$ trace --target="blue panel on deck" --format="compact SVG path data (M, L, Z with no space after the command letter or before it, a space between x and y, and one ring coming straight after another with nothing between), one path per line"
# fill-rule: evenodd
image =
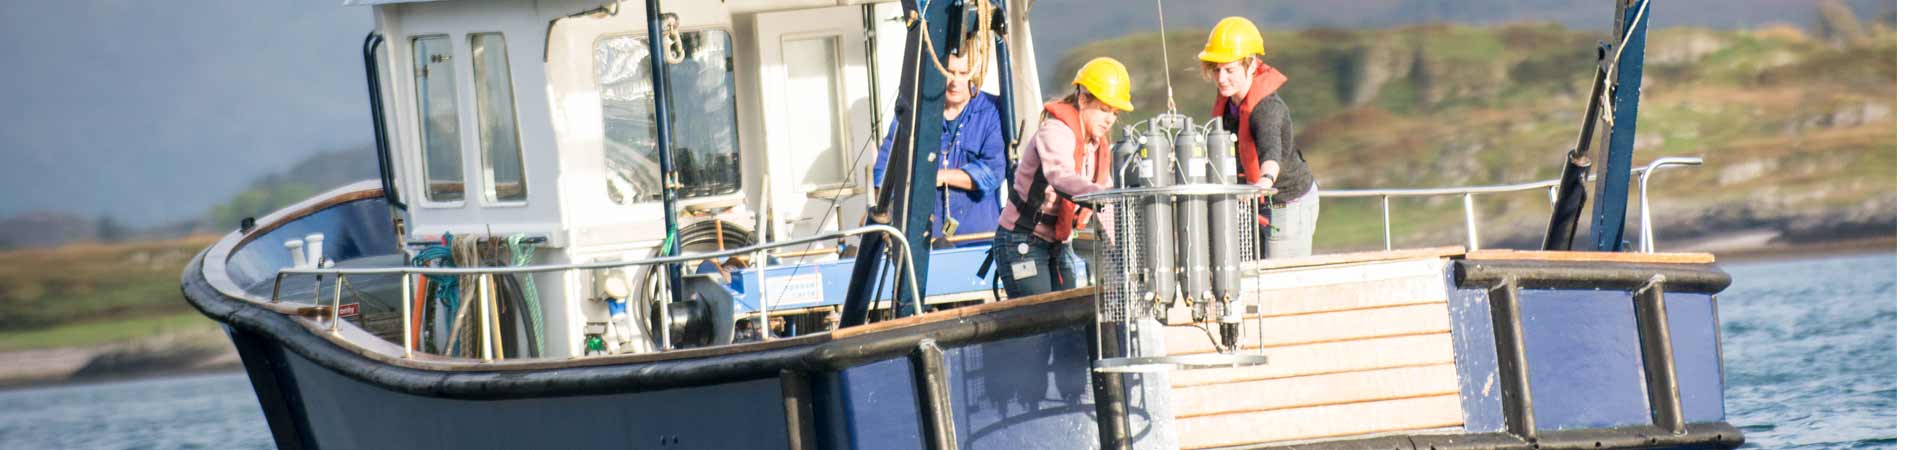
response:
M837 305L844 301L848 282L851 278L853 258L834 261L777 266L766 269L767 284L777 288L767 296L779 311L827 305ZM986 279L975 276L988 251L989 246L973 246L937 250L930 253L927 296L987 291L994 274L990 267ZM759 311L759 276L752 268L734 273L729 287L735 294L736 311ZM890 298L892 294L892 276L879 281L880 298ZM1086 262L1077 258L1073 262L1076 273L1085 276Z
M988 449L1013 448L1085 448L1096 439L1097 427L1094 417L1085 333L1077 327L1038 335L981 344L950 350L946 353L958 448Z
M855 450L920 448L923 444L918 415L917 394L913 385L912 364L905 358L893 358L836 372L828 378L837 385L831 388L833 400L840 410L837 414L815 415L823 427L834 426L840 428L820 435L822 448Z
M1523 331L1536 424L1541 431L1610 427L1651 423L1634 308L1631 297L1625 291L1596 291L1521 289L1520 296Z
M767 296L781 310L840 304L844 299L854 260L844 259L835 261L777 266L766 271L767 284L777 288ZM986 257L987 246L975 246L932 251L930 256L926 295L931 296L988 290L992 274L983 279L974 276L980 264ZM733 274L731 287L736 293L736 311L759 311L759 277L754 270L744 270ZM886 277L880 284L881 298L891 298L891 277Z
M1453 343L1466 432L1488 432L1503 431L1505 427L1501 383L1487 291L1483 289L1456 289L1450 289L1448 306L1451 322ZM1448 265L1446 279L1452 280L1453 265Z
M1665 298L1675 365L1679 383L1683 416L1687 422L1716 422L1725 420L1722 377L1717 336L1718 323L1715 316L1714 299L1707 293L1667 293Z

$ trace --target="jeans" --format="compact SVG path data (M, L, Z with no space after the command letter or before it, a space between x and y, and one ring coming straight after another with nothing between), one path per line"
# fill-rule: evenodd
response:
M1068 246L1047 241L1028 233L1018 233L1002 228L996 230L991 251L996 273L1009 298L1018 298L1075 288L1078 280L1070 262L1063 252L1071 251Z
M1265 244L1262 259L1274 259L1310 256L1312 252L1312 243L1319 213L1319 196L1316 186L1301 196L1283 205L1274 202L1263 208L1262 215L1269 219L1269 226L1262 230L1261 234Z

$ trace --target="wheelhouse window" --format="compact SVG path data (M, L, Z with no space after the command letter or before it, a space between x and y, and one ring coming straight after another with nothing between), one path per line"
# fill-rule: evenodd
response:
M481 177L485 182L484 196L490 202L522 202L526 200L525 176L521 145L518 134L515 104L507 55L507 45L501 33L482 33L469 36L472 55L480 149L482 153Z
M459 114L455 87L452 49L449 38L445 35L413 37L413 65L416 88L425 175L425 194L429 202L457 202L464 199L464 175L462 171Z
M741 184L730 35L720 29L679 32L676 46L668 45L669 59L668 71L669 109L674 161L681 176L681 197L696 197L737 193ZM595 74L603 110L608 195L618 205L660 200L661 188L653 106L654 96L649 47L645 34L606 37L596 42L594 50Z

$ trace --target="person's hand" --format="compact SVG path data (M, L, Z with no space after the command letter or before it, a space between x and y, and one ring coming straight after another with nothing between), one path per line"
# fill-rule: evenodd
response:
M974 188L971 176L962 170L954 169L941 169L936 174L936 187L953 187L965 190L970 190Z

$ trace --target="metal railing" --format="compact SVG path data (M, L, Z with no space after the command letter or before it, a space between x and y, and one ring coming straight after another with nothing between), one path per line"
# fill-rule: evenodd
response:
M1551 203L1556 196L1559 179L1551 179L1519 184L1437 188L1395 189L1327 190L1320 191L1320 196L1326 198L1354 198L1379 197L1381 202L1384 248L1392 251L1392 234L1390 200L1396 197L1425 197L1458 195L1462 197L1468 250L1479 250L1479 244L1473 199L1474 195L1517 192L1541 189L1548 190ZM1703 164L1703 159L1698 157L1664 157L1656 159L1645 166L1632 169L1632 173L1639 174L1641 233L1641 252L1648 253L1654 252L1649 185L1650 177L1663 166L1698 166Z
M765 254L772 249L820 241L836 240L869 233L881 233L903 249L909 245L906 236L895 228L882 225L868 225L861 227L807 237L716 251L643 259L584 263L489 267L419 267L411 266L364 268L325 268L297 267L281 269L275 276L270 302L279 302L282 282L287 275L312 275L316 276L315 305L321 304L319 285L325 275L334 275L334 293L330 310L329 331L337 336L339 332L340 306L348 275L400 275L402 279L402 298L403 358L413 359L415 341L412 312L414 299L413 275L489 275L564 272L646 266L660 267L666 264L697 261L753 253L757 261L765 261ZM482 276L477 283L480 318L481 360L491 363L495 358L492 323L495 315L491 308L493 291L492 277ZM912 260L899 251L898 262L903 265L911 292L919 293ZM764 284L760 290L762 317L770 308ZM671 340L666 329L659 330L664 349L671 349ZM659 302L661 318L667 317L667 302ZM645 277L635 276L633 293L639 292L639 284ZM923 302L915 300L916 314ZM715 332L732 332L732 330L715 330Z

